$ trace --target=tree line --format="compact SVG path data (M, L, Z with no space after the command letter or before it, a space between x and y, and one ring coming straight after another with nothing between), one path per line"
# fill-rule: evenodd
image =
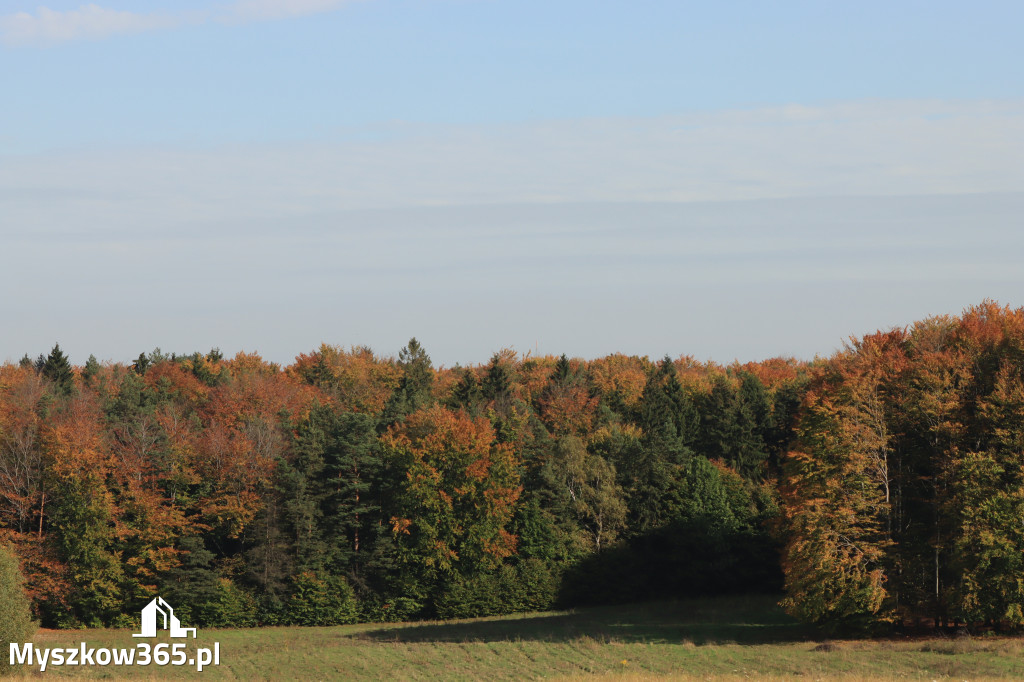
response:
M285 368L246 353L141 354L133 364L88 362L74 367L60 349L0 367L0 542L14 548L36 616L47 627L132 626L141 606L160 593L189 624L201 626L304 625L488 615L572 605L749 591L786 591L785 604L795 616L828 627L876 627L923 619L1016 628L1024 621L1024 312L986 302L957 317L941 317L857 339L830 358L804 362L784 358L726 366L685 357L658 360L617 354L590 361L501 351L483 365L437 369L415 338L395 358L325 344Z

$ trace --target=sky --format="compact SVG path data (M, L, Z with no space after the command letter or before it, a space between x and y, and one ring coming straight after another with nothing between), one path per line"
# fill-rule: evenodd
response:
M254 351L282 365L322 344L363 345L390 356L416 335L439 366L485 362L498 349L593 358L615 352L733 362L784 355L806 359L833 353L849 337L962 310L987 298L1019 308L1024 302L1024 51L1018 35L1024 8L1019 2L729 2L561 0L306 0L34 2L7 0L0 4L0 362L46 353L57 341L77 365L93 354L101 360L130 361L141 352Z

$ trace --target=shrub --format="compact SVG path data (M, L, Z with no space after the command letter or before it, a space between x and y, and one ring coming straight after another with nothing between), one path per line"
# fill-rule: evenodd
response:
M35 628L31 618L30 601L24 590L24 580L19 565L18 558L10 548L0 545L0 642L4 643L3 656L0 656L0 673L9 669L9 659L7 655L7 643L26 642L34 632Z
M497 571L480 573L468 578L459 576L451 580L436 601L437 615L442 619L477 617L551 609L557 595L559 577L551 567L539 559L531 558L520 562L516 565L503 565Z
M424 605L421 601L408 597L383 596L375 594L370 594L359 602L360 609L359 620L366 622L402 622L414 620L424 612Z
M297 575L292 579L291 595L286 604L284 618L286 624L309 626L326 626L355 623L358 611L354 592L344 578L335 576L320 580L314 572L305 572Z

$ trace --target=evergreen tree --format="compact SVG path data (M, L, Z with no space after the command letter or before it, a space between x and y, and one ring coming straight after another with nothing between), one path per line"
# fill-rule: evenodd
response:
M168 572L163 585L166 597L175 607L178 615L184 622L193 623L200 627L209 625L216 621L215 614L219 591L220 577L214 566L215 555L206 548L202 538L195 536L180 537L177 547L181 557L180 564Z
M329 424L323 424L324 419L330 419L330 411L319 408L310 415L310 419L299 426L292 457L287 459L283 458L278 463L277 482L283 514L288 529L294 565L299 572L306 571L321 572L331 558L328 554L331 544L323 526L324 505L326 494L324 456L327 446Z
M634 534L646 532L671 522L677 517L680 504L685 497L682 487L682 468L693 454L687 445L693 438L697 416L692 404L678 380L674 365L669 358L665 358L649 377L639 404L639 420L644 436L638 445L624 450L620 466L621 478L628 492L630 515L630 529Z
M139 375L144 375L150 365L150 361L145 353L141 353L132 365L132 370Z
M771 407L762 383L750 373L741 371L737 387L725 376L717 376L710 392L705 396L701 406L701 436L699 442L700 452L710 459L719 459L727 463L748 479L757 480L763 476L768 454L764 438L771 428Z
M568 359L563 353L557 361L551 376L551 382L559 386L563 386L567 384L575 377Z
M399 384L385 407L381 420L383 426L390 425L421 408L429 405L432 401L431 391L434 379L434 374L429 356L414 336L400 352L398 365L402 373Z
M101 368L99 363L94 354L91 353L82 371L82 377L85 383L90 386L93 378L98 374Z
M673 362L667 356L651 374L642 394L639 406L639 424L644 432L645 443L650 444L656 443L674 452L678 452L691 445L695 437L695 432L699 423L699 416L690 398L680 383Z
M330 445L325 454L325 474L328 485L326 518L327 528L335 539L338 564L334 572L346 571L357 578L364 568L373 563L376 542L381 531L379 521L382 470L383 466L378 442L371 418L366 415L354 413L341 413L336 415L330 434Z
M459 373L459 380L448 403L448 407L455 408L463 408L473 416L480 416L482 395L481 387L474 371L470 367L461 368L457 367L455 371Z
M289 532L296 570L358 576L366 562L372 562L378 519L381 462L372 418L367 415L334 411L330 407L320 405L314 407L297 429L292 458L279 464L279 485L284 515Z
M481 393L484 400L500 402L509 399L513 381L512 370L499 354L494 354L489 365L481 387Z
M69 566L75 587L71 597L74 608L59 625L66 627L79 624L98 628L110 624L125 611L123 588L124 582L124 567L116 553L117 543L114 533L111 500L101 481L94 476L71 478L63 480L57 490L57 502L53 511L52 522L62 556Z
M60 349L59 344L56 344L44 362L41 369L42 374L52 382L57 392L66 396L71 394L74 388L72 368L68 359Z

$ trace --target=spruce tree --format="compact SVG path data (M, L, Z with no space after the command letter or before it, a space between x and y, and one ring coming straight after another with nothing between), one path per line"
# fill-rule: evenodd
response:
M456 368L460 378L448 402L448 406L452 408L463 408L473 416L479 416L482 393L480 384L473 370L469 368Z
M386 405L381 420L383 426L388 426L421 408L430 404L432 400L431 391L434 379L434 374L429 356L414 336L400 352L398 365L402 373L399 384Z
M82 371L82 375L83 379L87 385L91 385L91 381L100 370L100 364L94 355L91 353Z
M482 384L482 396L486 401L499 400L509 397L511 390L513 377L510 369L506 363L502 361L500 354L494 354Z
M573 375L572 368L566 355L562 354L556 363L551 379L552 383L561 386L567 384Z
M49 355L45 360L41 369L42 374L53 383L56 390L63 395L69 395L73 390L73 371L68 359L60 349L59 344L55 344Z

